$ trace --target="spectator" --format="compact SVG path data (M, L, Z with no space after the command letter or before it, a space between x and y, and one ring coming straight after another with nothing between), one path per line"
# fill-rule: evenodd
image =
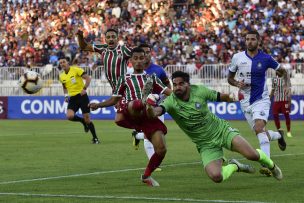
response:
M196 69L195 59L188 59L187 62L186 68L186 72L190 74L190 75L193 74Z
M0 12L0 48L1 64L14 64L20 66L25 66L30 58L38 53L44 55L33 60L34 65L38 64L45 65L52 54L51 50L54 50L56 55L61 52L75 57L77 47L73 32L78 27L84 27L86 40L104 43L104 33L109 27L118 28L119 32L123 34L122 41L127 41L132 47L138 43L143 42L152 44L154 49L154 56L161 56L152 58L157 64L184 64L183 58L198 58L201 64L230 63L231 54L244 49L244 42L241 36L248 30L255 29L259 30L264 43L261 48L265 51L276 56L279 63L286 59L291 62L291 53L298 53L304 51L304 44L302 30L304 19L300 9L302 5L302 1L285 1L281 0L275 1L247 1L243 0L235 1L193 1L189 1L139 0L121 1L123 0L107 1L90 0L84 1L77 0L73 1L67 0L57 1L52 4L47 4L43 1L18 1L3 1ZM175 60L169 60L169 54L173 54L180 49L179 58L172 56ZM137 25L141 25L141 29L136 29ZM200 53L209 53L204 56ZM245 9L237 9L241 6Z
M58 64L58 56L56 55L56 51L52 51L50 56L49 63L55 66L59 65Z

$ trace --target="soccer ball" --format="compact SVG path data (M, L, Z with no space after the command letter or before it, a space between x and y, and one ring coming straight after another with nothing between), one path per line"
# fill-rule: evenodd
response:
M18 81L20 87L22 88L25 93L30 94L34 94L38 92L42 87L43 86L43 82L38 73L34 71L27 71L20 77L19 82Z

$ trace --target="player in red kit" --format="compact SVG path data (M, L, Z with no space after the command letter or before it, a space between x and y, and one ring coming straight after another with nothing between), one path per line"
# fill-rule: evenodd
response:
M279 116L280 113L284 114L286 122L287 130L287 137L292 137L291 130L290 112L291 102L291 95L290 91L286 93L283 90L284 82L283 78L279 77L277 73L276 75L272 80L272 90L270 96L271 99L273 96L273 107L272 111L276 128L279 130L281 128Z
M115 118L115 122L118 126L144 132L147 138L152 144L154 149L154 153L148 163L143 175L141 177L142 182L143 182L150 186L159 186L159 183L150 176L156 168L160 165L165 156L167 150L166 148L165 135L167 132L166 126L157 118L149 118L146 112L146 108L145 104L150 93L159 95L160 94L170 95L172 91L162 83L160 79L154 74L150 76L144 72L145 65L144 64L146 58L144 49L138 48L134 48L131 55L131 59L134 69L134 73L121 76L117 84L118 84L111 98L100 103L92 103L89 105L92 110L96 110L96 109L115 105L119 102L120 104Z

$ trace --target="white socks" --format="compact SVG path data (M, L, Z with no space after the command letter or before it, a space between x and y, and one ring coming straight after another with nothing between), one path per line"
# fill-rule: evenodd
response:
M137 138L135 139L144 140L144 148L147 156L149 160L150 160L150 159L154 153L155 152L154 149L153 144L147 139L145 137L143 132L138 132L140 133L137 133L135 137Z
M144 139L144 146L146 154L149 160L150 160L150 159L155 152L154 149L153 145L148 139Z
M142 132L138 132L135 137L137 138L135 139L143 140L144 138L144 133Z
M270 136L271 140L277 140L281 138L281 134L279 132L271 131L273 130L268 130L268 132Z
M260 145L261 150L269 157L270 157L270 145L269 140L267 136L266 132L261 132L263 133L260 133L257 135Z
M257 135L260 145L261 150L269 157L270 157L270 140L277 140L281 138L281 134L279 132L271 131L273 130L269 130L267 131L270 137L270 139L269 141L269 139L266 132L262 132Z

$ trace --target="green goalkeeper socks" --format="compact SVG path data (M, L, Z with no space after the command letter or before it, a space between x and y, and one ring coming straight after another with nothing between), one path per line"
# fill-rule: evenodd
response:
M262 150L258 149L256 149L260 156L259 161L262 165L264 165L271 169L272 168L274 167L274 163L273 162Z
M238 168L236 164L229 164L226 166L222 166L222 171L223 181L227 180L232 174L238 170ZM273 162L262 150L258 149L257 148L257 152L258 152L260 157L259 159L259 163L260 163L271 169L272 168L274 167L274 163Z
M227 180L232 174L238 170L238 168L236 164L229 164L226 166L222 166L222 171L223 181Z

